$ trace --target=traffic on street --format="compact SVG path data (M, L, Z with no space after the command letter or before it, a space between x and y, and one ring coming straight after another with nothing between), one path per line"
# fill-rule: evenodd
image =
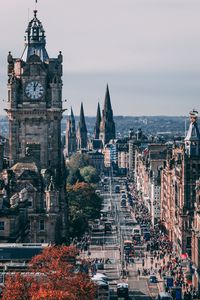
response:
M96 191L102 197L103 201L101 213L101 217L90 224L90 232L76 245L80 250L81 256L88 259L90 264L91 279L98 285L98 293L95 299L131 299L140 300L156 299L160 300L185 299L197 299L196 291L188 286L188 278L190 274L188 257L181 258L177 257L167 236L159 226L152 226L149 212L144 203L139 197L133 183L128 182L127 178L110 177L103 177Z

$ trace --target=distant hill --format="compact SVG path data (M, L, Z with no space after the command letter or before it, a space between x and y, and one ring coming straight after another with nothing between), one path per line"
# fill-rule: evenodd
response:
M136 130L140 127L145 134L151 134L155 135L159 132L170 132L175 135L184 135L185 131L185 122L186 124L186 130L188 127L188 121L189 123L188 117L182 116L141 116L115 116L114 119L115 120L117 136L127 136L130 128ZM8 121L6 116L0 116L0 135L4 136L8 136L9 129L8 128ZM95 117L86 117L86 122L88 130L89 135L92 136L95 122ZM62 133L64 134L66 127L66 121L67 117L65 115L62 120ZM80 118L76 116L75 119L77 125Z

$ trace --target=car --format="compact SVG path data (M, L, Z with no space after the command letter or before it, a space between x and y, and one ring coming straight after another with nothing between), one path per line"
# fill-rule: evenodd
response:
M124 198L121 202L121 207L126 207L126 200Z
M115 193L120 193L120 187L121 186L117 185L115 187Z
M149 278L149 283L158 283L158 280L156 276L155 275L151 275Z
M108 191L109 190L109 186L108 185L104 185L104 191Z

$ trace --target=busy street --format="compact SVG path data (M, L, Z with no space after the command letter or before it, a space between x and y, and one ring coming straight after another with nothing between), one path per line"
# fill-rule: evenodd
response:
M99 284L103 282L105 286L103 290L99 288L100 292L98 299L162 299L166 300L177 299L198 299L195 291L189 281L190 273L190 262L188 257L178 257L166 235L159 226L152 226L149 213L142 200L138 197L137 192L133 183L129 183L125 178L123 179L112 177L104 177L101 182L97 191L103 198L103 203L101 213L101 218L96 220L91 224L89 233L77 245L80 250L81 256L88 259L90 263L90 270L92 279Z

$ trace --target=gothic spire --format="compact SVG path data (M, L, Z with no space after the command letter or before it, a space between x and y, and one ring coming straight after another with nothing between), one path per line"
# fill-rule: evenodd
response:
M98 103L97 111L96 120L94 131L94 139L99 139L100 129L101 117L100 104Z
M83 105L83 103L81 103L80 116L80 118L77 130L77 148L80 149L86 149L87 147L87 129L85 119Z
M111 111L112 111L111 103L109 89L108 84L107 84L105 97L104 106L104 112Z
M69 157L74 153L75 153L77 149L76 138L76 129L74 113L73 114L72 106L71 109L70 115L67 119L66 134L66 153L67 157Z
M86 131L87 133L87 129L85 119L83 105L83 103L81 103L80 115L80 119L79 124L80 122L80 130L82 131Z
M71 129L72 133L75 133L76 132L75 123L75 119L72 107L71 108L71 113L70 117L71 123Z
M104 108L102 112L102 118L100 128L100 138L102 139L103 143L103 144L107 144L111 139L115 139L115 124L113 118L113 113L111 103L109 89L107 84L105 97L104 104Z

